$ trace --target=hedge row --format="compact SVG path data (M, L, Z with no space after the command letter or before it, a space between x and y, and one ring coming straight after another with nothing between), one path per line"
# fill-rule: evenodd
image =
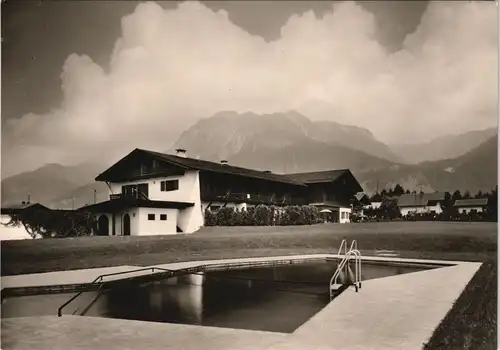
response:
M213 212L207 209L205 212L205 226L270 226L309 225L318 223L322 221L318 208L314 206L292 206L280 207L274 206L258 205L258 206L240 210L234 208L226 207L220 208L217 212Z

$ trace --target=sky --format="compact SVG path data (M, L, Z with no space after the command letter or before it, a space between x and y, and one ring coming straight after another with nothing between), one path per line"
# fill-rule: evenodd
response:
M329 2L325 1L283 2L260 1L160 2L109 1L91 2L7 1L2 8L2 178L49 163L74 164L124 154L137 147L162 151L168 148L181 132L197 120L224 110L242 112L271 113L300 110L313 120L331 120L367 128L380 140L389 144L423 142L442 135L497 126L498 26L496 5L491 2Z

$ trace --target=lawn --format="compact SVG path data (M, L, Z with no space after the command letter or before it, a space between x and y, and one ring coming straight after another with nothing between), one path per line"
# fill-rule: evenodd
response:
M444 349L468 349L472 350L487 349L497 349L497 259L492 259L484 263L468 284L459 298L438 327L429 341L424 348L425 350Z
M496 307L497 285L496 281L497 223L439 222L390 222L341 225L320 225L300 227L205 227L195 234L187 235L137 237L86 237L71 239L62 239L3 241L1 247L2 276L10 275L120 265L149 265L181 261L320 253L336 253L343 238L357 239L359 248L364 255L374 255L375 250L396 250L401 257L414 258L477 261L486 261L436 331L426 349L496 349Z
M398 251L402 257L456 260L481 261L497 253L496 223L414 222L395 222L340 225L319 225L303 227L205 227L197 233L189 235L152 236L144 237L119 236L105 237L86 237L70 239L3 241L1 259L3 276L7 275L120 265L148 265L181 261L296 254L337 252L343 238L356 239L360 250L366 255L374 254L375 250L389 249Z

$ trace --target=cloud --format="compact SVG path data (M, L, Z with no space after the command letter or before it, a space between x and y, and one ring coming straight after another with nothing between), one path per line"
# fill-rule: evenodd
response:
M312 12L292 16L281 30L281 38L271 42L250 34L232 23L225 11L215 12L198 2L186 2L171 10L165 10L155 3L141 3L132 14L122 19L122 35L117 41L107 71L86 56L70 55L64 65L61 77L64 100L60 107L43 115L30 114L7 122L3 134L3 166L7 168L29 164L33 167L47 161L69 163L102 157L106 154L120 156L138 146L166 150L180 131L198 117L207 117L221 110L249 111L271 113L293 109L306 110L311 118L331 119L368 128L382 141L393 142L425 140L442 134L495 125L497 116L497 49L495 4L487 2L431 2L415 32L407 37L400 52L389 52L375 39L376 25L374 16L353 2L338 3L332 6L332 11L319 18Z

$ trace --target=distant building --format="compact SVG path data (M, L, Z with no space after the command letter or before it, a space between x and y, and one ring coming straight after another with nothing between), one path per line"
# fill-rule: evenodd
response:
M362 192L358 192L354 197L354 202L353 209L358 216L364 217L364 211L367 207L371 205L371 202L369 197L366 193Z
M190 233L194 232L204 225L204 210L216 211L222 207L229 207L243 209L260 204L281 206L310 204L332 211L331 220L337 222L349 222L350 201L356 193L362 191L361 186L348 169L331 171L283 175L231 166L225 161L217 163L187 157L185 150L177 149L177 155L164 154L140 149L136 149L96 177L96 181L106 182L110 189L110 198L106 201L78 209L94 213L98 219L98 235L139 235L170 234L179 232Z
M321 210L330 210L329 221L341 223L349 223L352 210L351 201L354 200L357 193L362 191L362 187L348 169L337 170L314 172L290 174L286 174L286 176L305 184L306 188L303 190L304 194L305 203L316 206Z
M430 213L439 214L443 212L443 206L445 199L445 193L437 193L429 193L405 194L401 195L397 203L398 208L402 216L406 216L409 214L413 214Z
M0 224L7 224L11 222L12 216L17 215L23 212L32 212L41 210L45 210L50 211L48 207L38 203L23 202L19 204L6 207L2 207L0 210ZM0 240L32 239L33 237L27 232L25 228L21 225L17 227L7 227L3 225L0 225Z
M488 203L488 198L479 198L475 199L466 199L456 200L454 204L454 209L455 207L457 211L462 214L468 214L472 212L484 212L487 207Z

